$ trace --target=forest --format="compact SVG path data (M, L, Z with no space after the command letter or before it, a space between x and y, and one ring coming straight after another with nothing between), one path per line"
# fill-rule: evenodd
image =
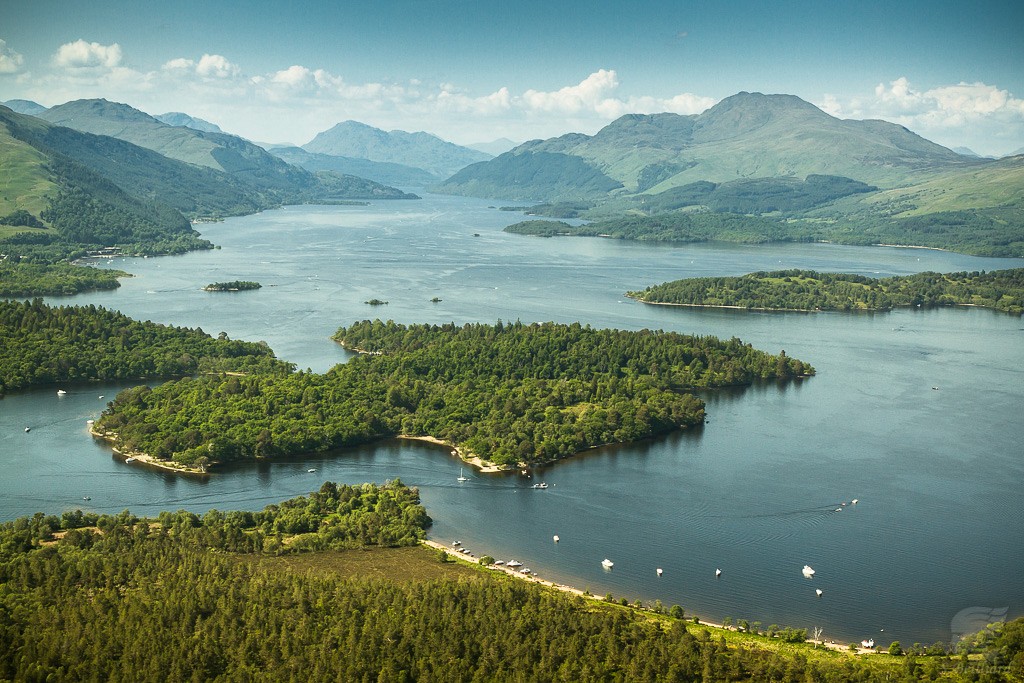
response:
M662 303L696 306L725 306L764 310L839 311L883 311L898 307L932 307L962 305L981 306L1019 315L1024 311L1024 268L989 272L979 271L943 274L930 272L884 278L872 278L854 274L819 273L814 271L798 270L753 273L737 277L690 278L648 287L644 290L628 292L628 296L646 303Z
M118 278L132 276L128 273L118 270L76 266L65 262L51 264L30 262L15 264L6 260L0 260L0 297L49 296L71 295L87 291L115 289L120 286Z
M211 283L203 287L204 291L219 292L223 292L242 291L259 289L263 286L259 282L251 281L246 281L234 280L236 281Z
M682 610L588 599L460 563L439 563L427 549L411 548L394 563L385 547L414 545L430 524L416 491L396 482L350 486L325 482L317 492L256 511L163 512L155 519L140 519L126 510L114 516L68 510L59 517L40 513L0 525L0 680L51 681L93 680L147 682L212 680L391 681L820 681L828 683L931 680L999 682L1021 681L1024 674L1024 620L995 625L977 634L950 656L945 648L907 648L906 654L855 656L771 638L710 629L682 616ZM344 569L344 561L354 554L377 575Z
M122 314L92 305L51 307L36 299L31 301L0 301L0 396L9 391L62 382L179 377L204 372L224 371L274 373L288 372L292 366L275 359L272 350L265 344L213 338L200 329L181 328L137 321Z
M188 466L203 457L213 463L321 452L397 435L432 436L490 462L505 466L544 463L601 445L629 442L699 425L704 421L704 403L691 392L712 387L747 385L760 380L788 380L814 374L813 367L797 359L758 351L737 339L723 340L656 331L599 330L578 324L531 324L401 325L375 319L339 329L334 338L347 348L364 353L324 374L301 372L287 374L205 375L130 389L118 395L96 424L123 452L140 452Z

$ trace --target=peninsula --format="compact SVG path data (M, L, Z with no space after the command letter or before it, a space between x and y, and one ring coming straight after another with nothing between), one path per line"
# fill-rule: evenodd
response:
M395 436L428 437L449 445L471 464L509 468L542 464L606 444L627 443L704 423L704 403L692 393L697 389L745 385L764 380L788 380L812 375L815 369L798 359L758 351L737 339L725 340L666 332L595 329L578 324L407 325L369 320L339 329L334 338L347 348L364 352L324 374L308 372L201 375L154 387L138 387L121 392L96 423L96 430L109 436L121 452L140 452L187 467L321 452Z

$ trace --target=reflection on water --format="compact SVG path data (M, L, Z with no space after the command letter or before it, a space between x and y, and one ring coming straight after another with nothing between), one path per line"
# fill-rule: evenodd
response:
M630 329L651 328L733 337L811 362L819 374L807 381L704 392L709 424L699 429L627 446L605 447L523 476L470 474L459 483L460 465L445 448L397 440L292 461L232 466L206 478L185 478L126 464L85 430L120 387L113 384L72 387L62 400L50 388L0 400L0 519L75 508L155 514L163 509L256 508L317 489L324 480L357 483L397 478L419 487L438 541L460 540L476 553L523 560L542 577L621 597L680 604L693 614L825 629L825 636L841 642L879 634L906 642L948 640L951 617L972 605L1008 605L1010 619L1024 611L1024 516L1007 513L1024 508L1021 407L1024 396L1024 326L1018 318L981 310L898 311L886 314L775 314L646 306L623 298L624 291L676 278L796 267L879 275L1020 267L1019 259L980 259L941 252L802 244L752 248L739 245L654 246L605 240L524 238L499 231L519 216L489 209L483 201L428 196L424 201L366 207L294 207L201 227L223 250L170 258L116 261L112 265L138 274L117 290L60 299L58 303L98 303L143 318L268 342L281 357L321 372L349 356L328 338L341 325L379 314L401 322L551 320ZM263 290L226 297L199 291L210 280L260 280ZM375 297L391 302L382 312L362 303ZM813 580L801 576L805 563L817 570ZM616 564L610 572L600 566L605 556Z

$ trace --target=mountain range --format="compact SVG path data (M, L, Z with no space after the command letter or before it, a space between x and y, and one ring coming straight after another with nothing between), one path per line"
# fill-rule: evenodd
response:
M466 167L437 187L444 192L511 199L561 199L602 198L610 194L653 194L698 181L722 182L763 177L805 177L812 174L840 176L882 187L894 187L954 168L966 168L977 162L923 138L898 125L876 120L840 120L795 96L739 92L698 115L659 114L622 116L594 135L571 134L547 140L529 141L490 161ZM547 172L553 164L577 175L569 179L562 172L554 194Z
M217 125L199 118L180 112L169 112L153 117L157 120L168 125L175 126L182 126L205 132L224 133Z
M395 163L423 169L439 180L450 176L468 165L493 158L489 154L457 145L425 132L411 133L399 130L385 131L356 121L346 121L337 124L331 128L316 135L303 149L310 153L364 159L372 161Z

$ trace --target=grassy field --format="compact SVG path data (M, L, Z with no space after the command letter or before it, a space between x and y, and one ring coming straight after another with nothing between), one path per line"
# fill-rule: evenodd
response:
M24 209L36 216L48 205L47 196L56 190L56 185L48 180L45 165L46 160L44 155L33 148L9 135L5 126L0 125L0 216L5 216L17 209ZM0 227L0 236L3 236L4 227Z

